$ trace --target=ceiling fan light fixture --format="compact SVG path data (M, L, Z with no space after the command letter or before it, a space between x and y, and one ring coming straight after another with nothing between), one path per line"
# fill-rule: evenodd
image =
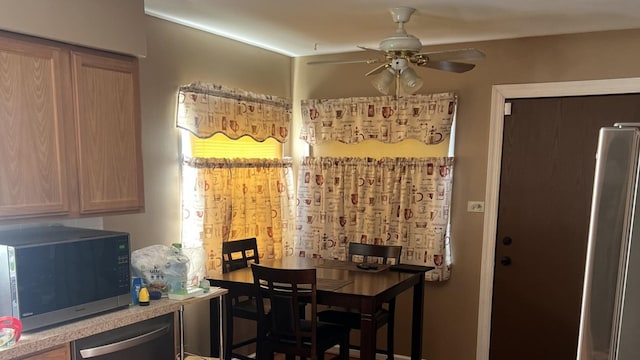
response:
M389 67L373 78L371 82L374 87L380 92L386 95L390 94L394 88L395 75L395 71L390 67Z
M419 77L413 68L409 67L403 70L401 74L399 80L404 93L409 94L414 94L424 85L424 81Z
M361 46L357 47L370 53L380 52L383 57L355 60L342 60L309 62L308 64L316 64L329 63L338 64L342 63L346 64L353 63L380 64L365 74L366 77L375 75L371 83L381 93L388 95L393 92L396 99L402 94L414 94L424 85L423 81L410 66L423 67L455 73L462 73L472 70L476 65L464 61L484 59L485 55L481 51L471 48L423 53L421 40L406 32L405 25L416 10L409 7L398 7L390 9L393 20L397 26L394 34L382 40L379 45L379 49L373 49Z

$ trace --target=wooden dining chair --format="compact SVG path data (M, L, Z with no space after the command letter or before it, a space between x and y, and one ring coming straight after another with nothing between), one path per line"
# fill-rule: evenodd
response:
M234 352L234 350L239 348L256 342L257 336L242 340L234 343L233 333L233 328L234 318L240 318L255 321L258 319L256 303L255 297L244 294L239 294L229 293L228 296L230 300L231 306L226 308L225 312L226 320L226 332L224 341L225 359L230 360L232 357L245 360L250 358L245 355ZM223 273L227 273L236 270L249 267L253 263L259 263L259 258L256 238L245 239L230 241L222 243L222 269Z
M341 325L321 322L317 320L316 279L316 269L276 269L255 264L251 266L257 295L258 323L258 342L257 359L274 359L274 353L283 353L288 360L297 357L318 360L324 359L324 352L336 345L340 347L338 359L347 360L349 351L349 329ZM305 308L300 304L308 304L310 315L309 320L305 319L303 312ZM269 311L266 310L266 304L269 304Z
M393 245L375 245L350 242L348 250L348 260L354 262L372 263L391 264L399 264L402 247ZM394 334L395 312L395 297L384 306L377 310L373 318L377 329L387 324L387 345L386 349L376 349L377 352L386 354L387 359L394 360ZM361 326L359 313L351 311L348 309L329 309L318 312L318 317L322 321L340 324L349 328L359 330ZM357 348L355 345L350 347Z

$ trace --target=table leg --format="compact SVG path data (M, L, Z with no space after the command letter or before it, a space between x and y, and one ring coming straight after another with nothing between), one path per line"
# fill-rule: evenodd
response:
M214 341L214 339L221 339L222 330L222 302L220 298L214 298L210 300L210 336L211 334L210 352L211 356L216 357L220 357L220 351L222 348L220 341Z
M225 358L226 355L227 357L227 351L231 352L231 349L226 349L223 345L223 336L218 336L213 339L218 339L219 347L220 351L220 358ZM220 299L222 299L218 302L219 306L219 314L223 314L223 304L225 300L226 302L227 296L221 296ZM219 334L224 334L222 326L222 322L219 322L218 330L219 328Z
M376 346L376 340L377 330L373 320L373 314L369 313L365 313L366 309L361 312L360 346L360 359L365 359L374 360L376 352L375 350Z
M423 320L424 304L424 284L425 280L424 273L421 273L420 280L413 288L413 311L412 318L411 353L411 360L420 360L422 355Z
M180 346L178 357L179 355L179 360L184 360L184 353L185 355L184 348L184 305L180 305L180 307L178 311L178 315L179 337L179 348Z

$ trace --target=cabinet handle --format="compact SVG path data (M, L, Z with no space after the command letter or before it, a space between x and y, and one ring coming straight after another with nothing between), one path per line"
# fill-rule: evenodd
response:
M91 348L80 350L80 354L83 359L87 359L115 352L133 347L153 340L162 336L168 333L170 325L166 325L163 327L135 337L118 342Z

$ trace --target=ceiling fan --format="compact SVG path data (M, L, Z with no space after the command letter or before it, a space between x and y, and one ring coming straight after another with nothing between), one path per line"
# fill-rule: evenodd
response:
M377 75L372 81L372 85L379 91L387 96L394 89L396 98L401 94L413 94L422 87L423 81L409 65L413 64L417 66L458 73L462 73L473 69L476 65L460 61L469 60L480 60L486 56L480 51L472 48L434 52L421 53L422 45L418 38L406 32L404 25L408 22L415 9L408 7L397 7L390 10L394 22L398 24L394 34L382 40L379 45L379 49L375 49L359 46L358 47L369 52L382 53L383 57L360 60L333 60L308 62L309 65L324 64L341 64L354 63L381 64L364 75L366 76Z

